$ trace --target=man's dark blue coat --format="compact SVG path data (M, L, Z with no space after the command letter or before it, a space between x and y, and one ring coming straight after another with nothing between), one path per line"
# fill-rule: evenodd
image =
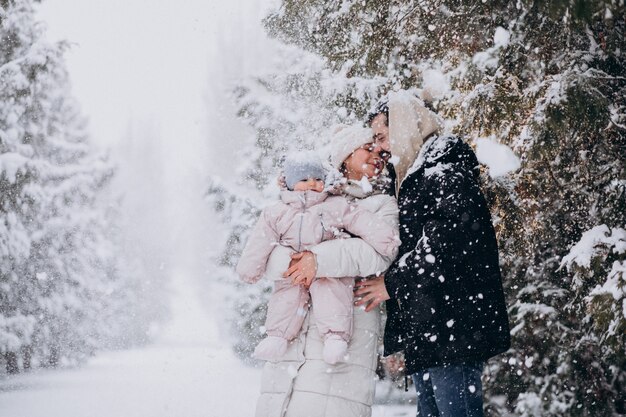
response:
M479 187L477 158L471 148L458 137L433 136L424 144L413 169L402 183L398 194L401 246L399 256L385 275L385 283L392 299L386 302L388 317L385 330L385 355L404 350L407 374L414 373L429 367L465 362L482 361L508 349L510 345L509 325L499 266L497 242L488 206Z

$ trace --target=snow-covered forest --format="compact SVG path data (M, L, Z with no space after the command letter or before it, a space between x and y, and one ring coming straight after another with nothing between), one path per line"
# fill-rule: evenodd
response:
M299 0L237 1L223 6L195 0L184 6L144 0L116 1L93 8L79 1L25 0L0 0L0 406L14 416L83 415L92 400L114 403L114 408L98 407L99 415L251 415L260 384L259 363L250 355L261 338L272 283L244 284L233 270L261 210L279 197L277 179L285 153L308 149L322 152L330 143L330 127L337 123L364 124L369 110L388 92L405 88L419 95L445 120L445 129L470 143L482 165L481 182L496 227L513 347L490 361L483 376L486 416L610 416L626 414L626 19L624 0L489 1ZM403 393L404 380L387 374L378 384L374 415L415 415L414 391ZM77 394L86 399L73 404L63 400Z
M146 297L145 272L143 265L134 261L118 231L123 225L116 197L106 191L116 173L115 161L90 145L84 115L71 93L63 55L68 46L64 43L51 44L44 41L41 27L36 24L31 1L3 2L1 33L2 45L2 139L1 143L2 273L0 347L7 372L14 373L33 367L53 367L83 360L99 349L115 346L124 347L144 340L151 308Z

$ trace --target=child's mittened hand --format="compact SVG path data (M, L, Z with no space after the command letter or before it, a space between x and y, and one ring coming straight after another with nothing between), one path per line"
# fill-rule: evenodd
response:
M277 179L277 184L281 190L285 190L288 188L287 185L286 179L284 173L281 173Z

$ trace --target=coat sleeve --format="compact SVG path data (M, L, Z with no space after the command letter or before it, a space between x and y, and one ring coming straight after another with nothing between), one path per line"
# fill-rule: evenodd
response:
M446 267L447 263L457 264L457 257L463 257L469 238L469 231L474 225L479 190L477 182L472 173L459 170L453 166L443 172L425 177L423 184L418 184L432 196L427 205L423 207L408 207L407 211L426 210L422 230L411 231L418 237L415 247L407 253L402 254L390 267L385 276L385 284L391 297L399 299L422 287L427 287L447 279L455 278L445 276L450 269Z
M326 241L315 246L310 250L316 255L317 265L317 277L329 277L336 278L357 276L364 277L383 273L389 266L397 254L397 246L386 256L381 254L361 238L350 238L348 239L338 239ZM389 197L374 215L397 233L398 221L398 208L395 198Z
M365 209L347 203L343 217L343 228L352 235L359 237L373 248L384 257L394 259L397 255L400 242L398 235L398 228L392 226L386 222L377 215Z
M236 271L242 280L249 283L255 283L262 277L265 272L268 259L273 250L279 243L279 238L278 234L273 227L268 210L266 208L262 213L259 219L250 234L248 240L237 265Z

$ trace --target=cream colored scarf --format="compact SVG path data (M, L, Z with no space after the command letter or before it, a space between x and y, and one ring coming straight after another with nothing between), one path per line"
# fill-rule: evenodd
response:
M401 90L396 92L389 92L389 135L391 147L391 153L399 159L393 164L397 175L396 184L396 196L402 182L405 178L409 169L413 164L425 139L431 135L440 131L443 126L441 118L425 107L424 103L411 92L406 90Z

